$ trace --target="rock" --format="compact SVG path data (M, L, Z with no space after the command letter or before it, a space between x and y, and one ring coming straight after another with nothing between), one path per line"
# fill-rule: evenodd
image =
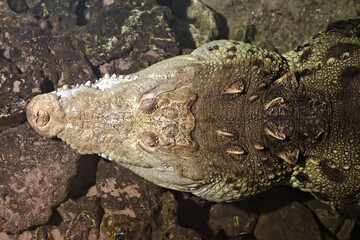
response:
M278 50L259 34L257 34L257 30L255 25L251 24L249 25L237 24L231 28L229 34L229 39L232 40L243 41L261 47L261 48L269 50L269 51L278 52Z
M93 68L85 56L82 41L70 33L66 33L57 35L50 35L49 28L42 26L41 21L24 14L17 15L7 11L0 14L0 48L4 50L2 60L2 76L0 91L13 91L26 100L42 92L48 92L52 91L59 86L66 84L84 83L89 80L94 80L98 77L93 73Z
M76 173L77 165L77 161L80 155L70 150L68 146L60 142L41 137L32 130L30 126L26 123L15 128L7 129L0 134L0 227L0 231L3 231L15 233L33 226L44 224L49 220L52 214L52 208L60 203L65 199L69 182Z
M65 0L59 1L37 0L26 0L27 5L29 9L28 13L33 15L34 17L43 19L50 28L52 33L56 34L75 27L77 23L78 17L76 14L77 7L79 3L79 0Z
M16 94L8 92L0 92L0 132L5 128L7 127L14 126L26 121L25 110L26 103L23 99L18 97Z
M7 86L13 86L15 81L20 81L19 86L20 92L24 93L31 92L34 96L34 89L38 88L35 93L52 91L57 87L67 84L71 85L78 83L84 83L89 80L94 80L97 78L93 73L92 67L88 62L82 50L82 41L70 35L64 34L51 37L47 36L39 36L30 40L23 40L21 43L12 41L6 46L12 49L9 53L9 58L18 68L23 73L27 74L19 75L8 80L2 85ZM21 36L11 35L11 38L21 38Z
M239 24L235 26L234 26L229 33L229 39L239 41L250 43L254 41L256 33L256 27L253 25L245 25Z
M53 226L44 225L36 228L35 230L31 231L29 230L25 231L18 235L16 235L16 239L19 240L30 240L28 239L37 240L53 240L64 239L64 237L65 236L61 235L59 227L55 226Z
M39 70L30 70L25 74L9 74L4 71L4 82L0 88L0 92L11 92L15 94L22 99L27 100L40 93L45 92L49 92L54 90L54 83L52 82L45 76L43 71Z
M130 1L113 1L91 0L86 2L87 7L85 14L87 20L87 24L82 26L79 34L84 41L86 54L92 64L97 67L100 66L101 73L120 74L134 72L150 65L160 60L177 55L179 51L175 38L169 27L170 12L167 8L157 5L154 0Z
M284 239L285 240L289 239L296 240L309 239L309 240L313 239L320 240L321 238L320 230L310 210L300 203L298 202L291 202L291 203L280 208L275 211L267 213L264 213L259 216L258 222L255 228L254 233L255 238L259 240L274 240L272 239L280 240Z
M97 239L99 233L99 229L102 213L99 201L96 197L82 197L75 201L70 199L66 202L61 204L57 209L60 214L62 218L62 222L59 228L61 231L61 235L66 239Z
M54 225L42 225L31 231L25 231L16 237L20 240L25 240L32 239L36 240L45 239L98 239L99 234L99 230L102 213L99 203L99 199L95 197L81 197L75 201L70 199L60 205L57 209L61 219L61 223Z
M220 230L224 231L228 237L236 237L252 233L255 227L257 219L257 215L253 213L248 212L242 209L237 207L237 205L233 204L216 204L211 207L209 215L209 219L208 224L214 236L218 234Z
M4 232L0 232L0 239L5 240L9 240L13 239L12 236L11 236L8 234Z
M99 196L101 205L104 210L104 215L101 226L101 239L107 239L108 236L127 236L127 239L149 239L150 229L152 229L152 239L164 239L169 236L186 237L189 239L199 239L201 238L192 238L198 236L195 231L181 227L177 223L177 204L173 196L170 192L162 195L163 189L143 179L129 170L115 163L101 160L98 166L96 189L90 189L88 196L94 195ZM159 212L161 212L161 217L158 219Z
M213 10L201 1L199 0L191 0L187 1L179 0L159 0L158 2L163 5L169 6L172 12L172 28L176 34L177 40L179 41L181 48L190 48L194 49L206 43L216 39L219 35L220 16Z
M150 226L139 220L133 219L127 216L123 215L111 214L105 214L102 220L101 227L100 226L101 231L100 233L99 240L115 239L144 240L151 239L151 231Z
M336 235L337 239L342 240L349 240L351 239L355 224L355 220L351 219L345 219L344 223Z
M22 44L25 46L34 41L34 37L48 34L49 32L47 26L43 26L40 21L27 14L17 14L13 12L8 8L4 5L0 5L0 47L2 50L2 57L16 64L16 62L12 60L13 57L20 58L26 56L25 54L21 55ZM32 56L31 53L28 57ZM35 62L35 59L32 60ZM28 53L32 51L28 51Z

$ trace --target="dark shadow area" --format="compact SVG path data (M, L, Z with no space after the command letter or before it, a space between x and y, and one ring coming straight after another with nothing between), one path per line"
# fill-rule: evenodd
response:
M98 66L94 66L91 62L86 54L85 50L83 50L84 55L85 59L87 62L91 67L92 72L96 77L98 79L102 77L101 70L100 72L100 67Z
M25 231L36 231L39 227L46 226L56 226L60 225L63 220L61 216L57 210L57 208L60 206L58 205L53 207L52 208L52 213L50 218L47 223L46 223L42 225L35 225L33 226L28 229L21 231L19 234L23 233Z
M84 196L93 185L95 184L96 180L96 174L99 157L96 155L83 155L82 157L81 155L78 165L78 170L77 174L71 181L69 185L68 194L67 199L71 199L75 200L82 196Z
M8 0L6 1L8 5L11 10L17 13L23 13L27 11L28 7L26 1L27 0Z
M194 229L198 233L203 235L210 239L211 239L211 231L207 224L209 216L209 212L211 207L214 203L201 199L199 199L193 195L189 195L190 197L185 199L183 194L177 191L173 191L175 198L178 203L177 217L179 223L182 227Z
M187 10L191 5L191 0L157 0L157 3L160 5L169 7L171 11L171 16L170 27L174 32L176 36L176 40L179 44L181 50L186 49L195 49L196 47L192 34L190 30L190 24L196 24L196 19L189 18L187 14ZM229 28L227 25L227 21L224 16L218 13L213 9L209 7L215 14L216 21L219 32L218 36L213 40L220 39L228 39L229 33Z
M160 5L164 6L168 6L171 10L172 15L176 17L177 18L191 22L191 19L189 19L186 12L188 8L191 4L191 1L189 0L180 0L182 1L174 0L156 0L156 2Z
M188 48L195 49L195 42L193 38L189 28L189 24L193 23L196 21L187 17L187 9L191 4L191 0L184 0L180 1L174 0L156 0L157 3L162 6L166 6L170 8L171 12L171 16L170 25L171 29L174 31L177 43L179 42L180 49Z
M56 206L52 208L52 213L51 217L47 223L46 225L57 226L61 223L63 219L62 218L59 213L56 209L59 207L57 206Z
M210 7L208 7L216 13L216 17L217 21L216 20L217 26L219 33L216 39L216 40L223 39L229 39L229 31L230 31L227 23L227 19L221 14L217 12L213 9Z
M258 214L263 214L275 211L289 204L294 201L300 202L302 203L306 201L314 198L310 193L306 193L299 190L300 189L295 189L288 186L280 185L271 189L258 194L250 198L240 202L236 203L238 207L248 211L251 211Z
M88 21L85 16L85 10L87 9L85 4L86 2L86 0L79 0L79 2L76 8L75 13L77 16L77 18L76 25L81 26L82 26L86 25Z
M360 239L360 225L359 225L360 223L357 223L355 226L351 236L351 239Z
M194 229L195 231L209 239L221 239L228 240L233 238L227 236L225 232L221 229L214 237L208 225L210 210L215 203L204 200L191 195L185 199L185 195L179 192L173 191L174 195L178 203L178 209L177 214L179 223L182 227ZM277 210L295 201L302 203L313 198L311 194L303 192L298 189L296 189L286 186L279 185L279 186L239 202L228 203L246 211L258 214L266 214ZM255 239L251 233L246 235L243 235L241 239Z
M54 84L48 77L44 76L43 80L40 85L41 92L43 93L47 93L51 92L55 90L54 85ZM41 75L44 75L43 71L42 73L41 71Z

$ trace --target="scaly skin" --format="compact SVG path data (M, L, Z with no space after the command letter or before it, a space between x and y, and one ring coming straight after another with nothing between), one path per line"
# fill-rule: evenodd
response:
M225 40L211 42L197 49L191 54L166 60L132 75L100 79L94 84L89 83L70 89L64 87L54 92L37 96L27 105L27 117L34 129L43 136L60 138L82 154L97 154L115 161L158 185L177 190L191 192L198 196L213 201L236 201L255 194L279 183L286 183L313 193L342 209L349 202L356 208L359 201L360 157L360 59L359 19L328 26L307 44L283 56L245 43Z

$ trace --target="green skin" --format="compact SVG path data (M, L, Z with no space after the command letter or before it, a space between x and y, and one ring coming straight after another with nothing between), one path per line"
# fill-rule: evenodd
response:
M317 35L308 44L282 55L241 42L223 40L211 42L202 46L189 55L180 56L163 61L132 75L101 79L96 83L36 96L27 106L27 118L34 129L40 134L47 137L58 137L82 154L98 154L128 168L148 180L166 188L189 192L211 201L237 201L265 190L282 182L309 192L343 210L359 209L360 149L360 20L334 23Z

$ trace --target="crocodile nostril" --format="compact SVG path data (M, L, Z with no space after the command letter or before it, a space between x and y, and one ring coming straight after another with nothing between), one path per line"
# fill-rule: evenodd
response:
M36 125L41 126L41 127L46 125L49 121L50 120L50 116L48 112L46 110L39 108L41 109L36 110L36 115L32 117L35 117L35 121Z

